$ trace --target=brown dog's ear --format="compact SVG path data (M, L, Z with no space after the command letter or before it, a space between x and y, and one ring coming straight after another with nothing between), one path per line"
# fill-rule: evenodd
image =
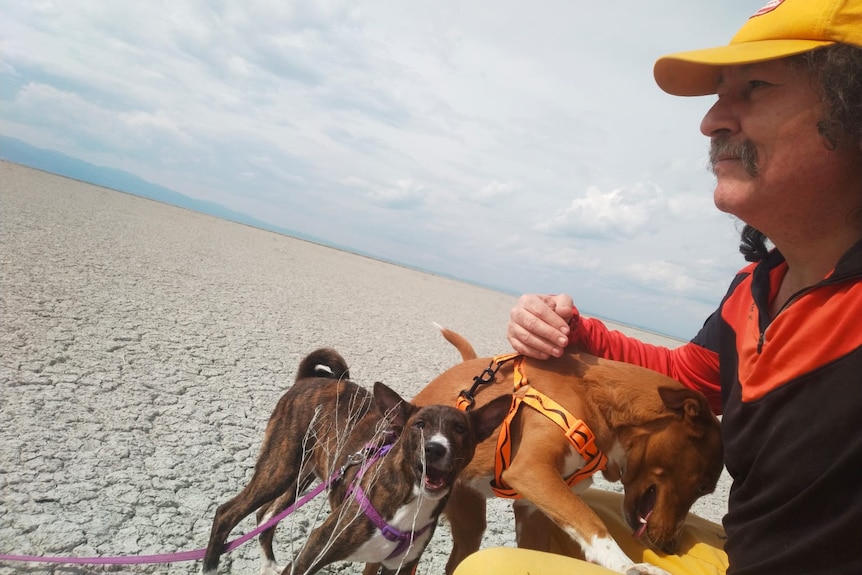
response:
M475 434L477 441L482 441L491 436L494 431L503 421L508 414L512 406L512 394L507 394L497 398L479 408L469 411L468 414L472 421Z
M403 429L413 412L416 408L411 404L405 400L396 392L381 382L375 382L373 390L373 394L375 402L381 414L385 415L393 427L399 430Z
M696 391L686 388L674 388L660 387L658 392L663 402L667 408L678 413L685 419L689 420L693 425L693 429L699 432L699 436L705 431L704 427L714 416L711 411L704 395Z

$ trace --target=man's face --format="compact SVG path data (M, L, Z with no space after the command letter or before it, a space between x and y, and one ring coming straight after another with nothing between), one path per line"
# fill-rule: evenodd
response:
M823 112L820 88L809 70L801 66L793 68L785 59L761 63L723 68L716 102L703 119L700 130L711 139L710 163L717 180L713 201L720 210L733 214L775 239L783 233L782 227L789 221L813 217L812 210L827 199L827 191L837 186L846 187L848 156L829 149L817 126Z

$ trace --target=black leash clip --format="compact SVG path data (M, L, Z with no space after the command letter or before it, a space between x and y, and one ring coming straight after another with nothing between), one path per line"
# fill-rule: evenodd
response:
M473 377L473 384L469 390L461 390L456 401L456 407L463 411L468 411L475 405L475 393L480 385L486 385L491 383L495 380L496 374L499 369L501 364L495 365L495 361L492 359L488 367L479 375Z

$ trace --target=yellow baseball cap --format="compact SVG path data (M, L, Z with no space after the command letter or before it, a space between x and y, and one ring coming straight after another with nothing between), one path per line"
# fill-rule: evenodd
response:
M726 46L671 54L660 58L654 66L654 77L660 88L671 94L683 96L713 95L717 89L721 67L766 61L799 54L838 42L862 46L862 0L770 0L765 6L753 14Z

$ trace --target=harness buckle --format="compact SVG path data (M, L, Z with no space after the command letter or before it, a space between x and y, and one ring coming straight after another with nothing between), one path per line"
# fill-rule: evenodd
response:
M361 450L349 456L346 461L346 466L351 466L361 464L366 458L366 454L367 454L366 450Z
M347 457L344 464L340 469L338 476L339 478L344 475L349 468L364 463L366 459L369 450L365 448L352 454Z
M572 444L577 446L579 451L586 458L593 459L599 455L600 451L595 444L595 436L584 421L579 419L570 428L565 431L566 436Z

